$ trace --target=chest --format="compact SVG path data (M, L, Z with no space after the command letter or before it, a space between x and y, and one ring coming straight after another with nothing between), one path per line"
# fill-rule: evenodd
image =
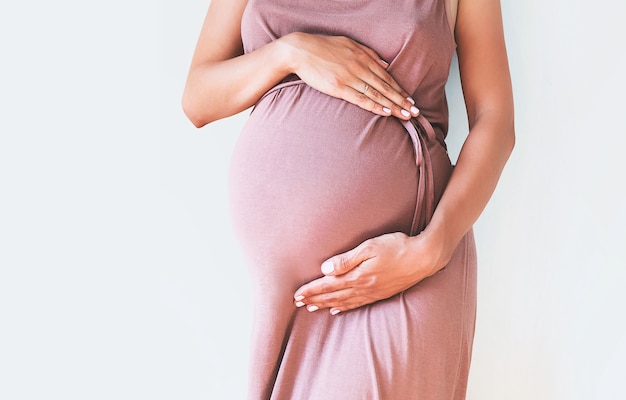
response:
M347 36L375 50L386 60L392 60L408 46L414 45L421 50L448 48L453 43L446 14L445 0L396 0L390 1L358 0L249 0L242 21L242 37L245 51L248 52L289 33L297 31L315 34L340 35Z

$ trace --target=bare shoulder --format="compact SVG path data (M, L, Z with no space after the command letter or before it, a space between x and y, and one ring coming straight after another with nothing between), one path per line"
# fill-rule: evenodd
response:
M211 0L200 33L191 65L208 61L226 60L242 54L243 52L241 36L241 21L243 13L249 0Z

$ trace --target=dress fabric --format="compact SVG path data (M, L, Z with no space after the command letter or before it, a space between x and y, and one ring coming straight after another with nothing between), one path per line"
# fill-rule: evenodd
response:
M463 238L446 268L389 299L333 316L326 309L311 313L293 305L293 293L303 284L321 276L320 265L325 259L353 248L370 238L395 231L415 235L425 228L453 170L444 144L448 120L445 86L455 45L446 14L444 0L400 0L389 2L366 0L249 0L241 22L244 51L249 52L292 32L347 36L373 49L390 64L387 71L413 96L422 115L408 122L373 114L343 100L327 96L292 75L268 92L255 106L240 135L232 157L229 180L232 223L251 273L255 304L249 375L249 399L343 400L380 399L458 400L465 398L474 331L476 307L476 255L472 231Z

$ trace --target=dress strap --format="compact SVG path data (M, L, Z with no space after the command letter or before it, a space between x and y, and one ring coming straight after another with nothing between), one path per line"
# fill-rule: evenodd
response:
M428 149L427 143L436 139L436 135L432 126L424 116L420 114L416 119L412 119L408 121L401 121L411 138L414 147L416 163L418 174L418 180L417 195L414 216L410 232L412 236L419 234L428 224L434 212L434 178L432 168L432 163Z

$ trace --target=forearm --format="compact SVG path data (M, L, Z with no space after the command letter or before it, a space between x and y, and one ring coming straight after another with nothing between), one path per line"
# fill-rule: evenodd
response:
M250 53L222 61L208 61L194 65L190 69L183 96L183 108L186 114L196 127L200 127L216 120L236 114L254 105L265 92L285 78L288 74L285 46L279 40L268 44Z
M485 208L495 189L504 167L512 151L515 139L512 114L494 111L480 116L471 128L470 133L463 146L456 165L447 186L430 223L424 232L434 240L435 245L439 250L439 258L435 268L440 269L448 262L462 237L467 233Z

